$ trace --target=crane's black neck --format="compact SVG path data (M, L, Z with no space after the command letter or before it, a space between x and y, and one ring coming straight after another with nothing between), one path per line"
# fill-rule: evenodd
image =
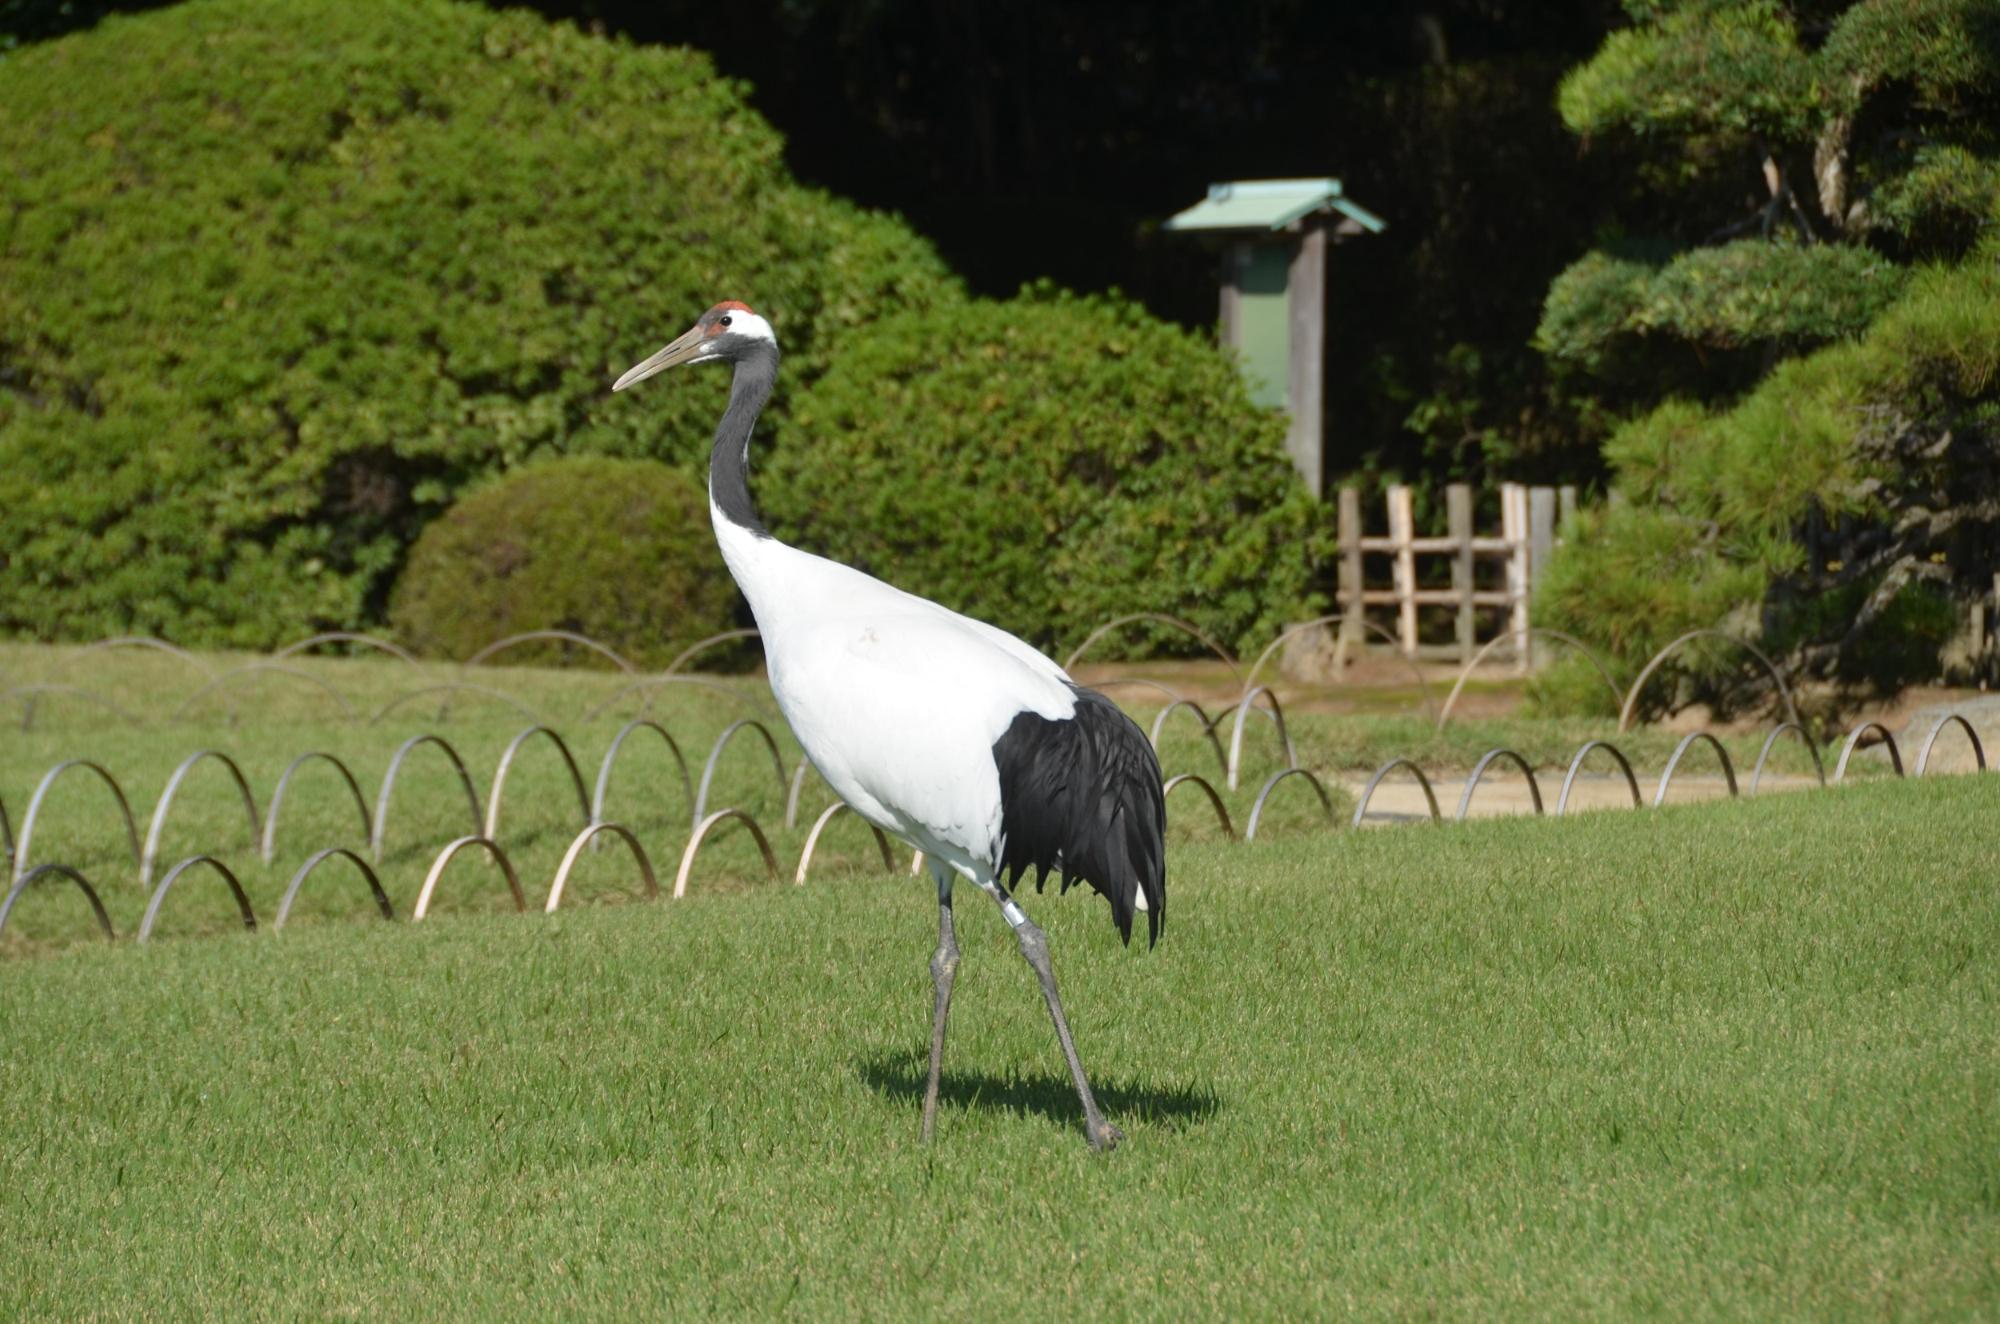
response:
M710 459L709 486L712 501L727 519L759 537L771 538L752 501L747 480L748 467L747 452L754 425L775 384L778 361L776 345L755 342L736 363L730 401L716 432Z

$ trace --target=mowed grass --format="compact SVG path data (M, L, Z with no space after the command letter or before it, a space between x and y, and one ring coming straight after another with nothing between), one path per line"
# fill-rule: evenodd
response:
M2000 1309L2000 897L1991 837L2000 779L1967 775L1644 812L1180 845L1171 852L1172 920L1157 950L1125 949L1088 893L1026 898L1049 934L1080 1046L1125 1146L1091 1155L1030 973L987 903L961 901L962 965L936 1143L917 1143L935 913L924 882L859 873L819 887L751 887L667 905L586 906L554 917L466 914L416 925L346 922L137 946L81 943L0 965L0 1314L21 1316L733 1317L1582 1316L1987 1316Z

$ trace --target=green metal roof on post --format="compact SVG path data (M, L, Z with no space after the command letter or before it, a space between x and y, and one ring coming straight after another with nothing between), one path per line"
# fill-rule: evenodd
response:
M1211 185L1206 198L1166 220L1164 229L1226 239L1221 285L1220 316L1223 343L1237 351L1254 400L1263 405L1286 409L1292 417L1286 447L1314 496L1322 495L1324 478L1323 387L1326 248L1351 236L1381 232L1387 223L1346 197L1337 178L1238 181Z

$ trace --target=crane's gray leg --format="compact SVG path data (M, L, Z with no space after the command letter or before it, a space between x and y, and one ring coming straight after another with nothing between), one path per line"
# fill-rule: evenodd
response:
M1122 1132L1105 1121L1098 1108L1076 1050L1062 1007L1050 959L1046 936L997 882L982 881L981 886L999 902L1003 916L1016 934L1024 957L1038 977L1063 1053L1077 1089L1085 1117L1086 1136L1092 1148L1100 1151L1112 1149L1124 1138Z
M937 884L940 916L939 944L931 960L930 967L934 983L935 997L928 1077L922 1115L922 1142L929 1143L933 1135L941 1069L941 1060L954 979L959 960L959 951L956 943L951 905L952 873L947 866L935 862L932 870Z

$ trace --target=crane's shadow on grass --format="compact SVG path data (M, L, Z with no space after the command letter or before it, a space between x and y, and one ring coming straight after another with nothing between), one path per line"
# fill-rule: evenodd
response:
M948 1060L940 1078L939 1098L941 1106L1039 1115L1066 1127L1078 1123L1080 1103L1067 1073L1026 1077L953 1069ZM1207 1122L1221 1109L1221 1101L1213 1092L1197 1086L1152 1087L1128 1085L1111 1078L1091 1079L1092 1090L1106 1119L1115 1123L1139 1122L1178 1132ZM928 1059L921 1054L882 1054L856 1063L859 1076L870 1089L920 1107L927 1079Z

